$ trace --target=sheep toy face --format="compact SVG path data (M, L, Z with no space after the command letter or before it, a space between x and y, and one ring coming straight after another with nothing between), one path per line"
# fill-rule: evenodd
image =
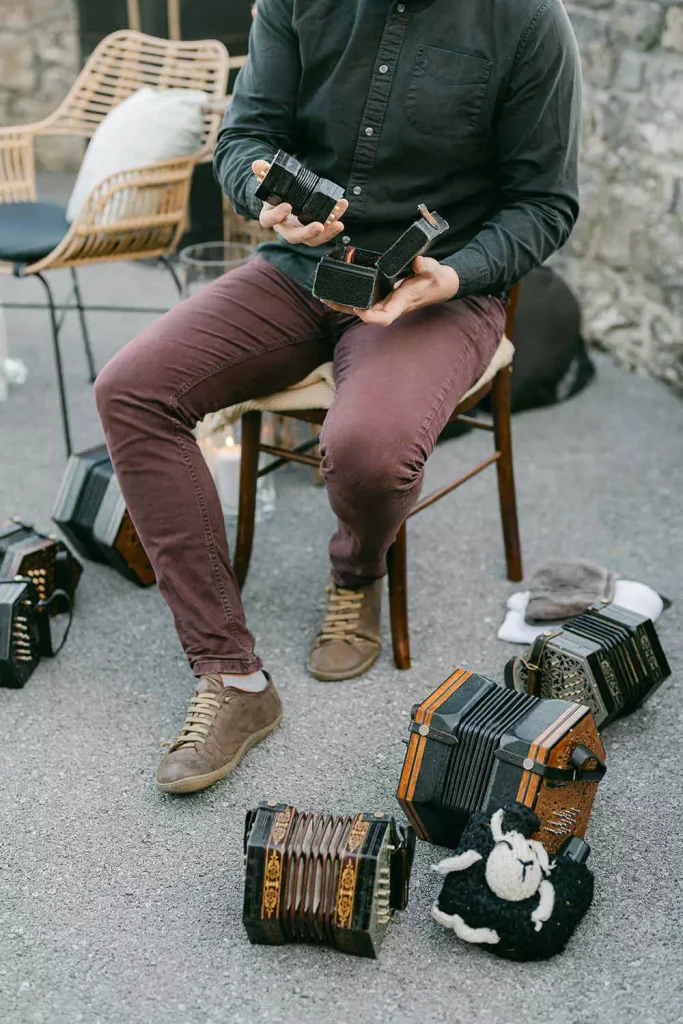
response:
M487 859L485 874L487 884L494 893L502 899L515 902L529 898L537 892L543 879L549 872L548 856L544 848L540 843L529 840L514 831L505 835L496 845Z

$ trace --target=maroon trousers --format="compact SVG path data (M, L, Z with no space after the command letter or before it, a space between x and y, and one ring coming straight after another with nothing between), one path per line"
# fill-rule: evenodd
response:
M419 497L425 463L458 401L484 371L502 336L505 312L502 300L488 297L468 298L426 307L404 316L387 328L365 324L356 317L330 310L259 256L169 311L115 356L96 380L96 398L112 460L129 510L156 573L159 589L173 612L179 636L194 672L248 673L260 668L230 561L221 508L212 478L192 432L197 422L212 411L293 385L323 362L334 359L338 391L321 434L322 470L338 527L329 547L334 581L351 587L384 575L386 555L404 519Z

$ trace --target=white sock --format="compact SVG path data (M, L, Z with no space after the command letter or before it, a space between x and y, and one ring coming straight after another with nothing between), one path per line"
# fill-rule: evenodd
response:
M268 684L268 680L262 670L259 670L253 673L244 675L238 675L220 674L225 687L232 687L251 692L257 692L265 690Z

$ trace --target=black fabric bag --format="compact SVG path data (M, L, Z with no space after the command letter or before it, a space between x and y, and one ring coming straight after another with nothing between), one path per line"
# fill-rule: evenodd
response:
M551 268L542 266L529 273L524 280L520 292L514 330L515 355L511 380L511 405L512 413L555 404L571 397L583 390L595 376L595 367L588 353L581 333L582 323L581 311L578 299L566 282ZM446 440L467 432L468 428L455 423L446 427L439 440ZM491 410L490 393L476 409Z
M571 397L585 388L595 375L595 367L587 352L582 333L582 317L579 301L567 283L551 268L543 266L534 270L525 278L521 288L514 330L515 359L511 383L511 403L513 412L555 404ZM491 401L488 395L483 406Z

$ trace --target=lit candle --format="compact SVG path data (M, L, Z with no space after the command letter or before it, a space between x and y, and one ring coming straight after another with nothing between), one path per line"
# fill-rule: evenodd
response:
M237 444L232 436L227 436L224 446L219 449L216 454L215 471L215 482L223 510L226 515L236 516L238 512L241 453L241 446Z

